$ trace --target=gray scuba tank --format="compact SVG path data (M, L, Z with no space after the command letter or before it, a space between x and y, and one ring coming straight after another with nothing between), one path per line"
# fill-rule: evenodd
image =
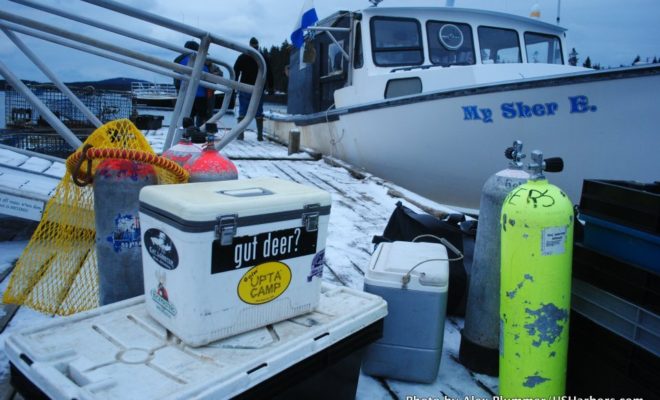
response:
M129 160L115 159L106 159L98 167L95 174L93 190L96 234L96 250L99 279L99 304L104 305L144 294L141 248L141 233L139 219L139 190L145 186L158 183L155 170L152 166Z
M461 342L459 354L460 362L474 372L497 376L499 359L498 347L499 343L499 302L500 280L500 215L504 199L511 190L527 181L531 175L523 169L522 159L526 156L522 153L522 142L517 140L513 145L505 150L505 156L511 160L508 167L492 175L483 186L480 202L479 219L469 283L464 328L461 333Z

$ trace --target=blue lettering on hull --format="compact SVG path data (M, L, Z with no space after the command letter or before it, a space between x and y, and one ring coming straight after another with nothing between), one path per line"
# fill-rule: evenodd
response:
M468 106L464 106L462 107L464 114L464 120L481 120L485 123L493 123L492 116L492 110L488 108L481 108L481 109L473 105Z
M582 95L578 96L569 97L570 103L570 113L577 113L596 112L598 108L594 105L590 105L587 97Z
M500 105L500 113L501 117L507 120L553 117L557 115L562 111L559 103L555 102L547 102L530 104L520 101L506 102ZM491 108L481 107L477 105L467 105L462 107L464 121L480 121L484 123L492 123L495 121L493 112ZM569 96L567 107L563 109L568 111L569 114L581 114L599 111L598 107L590 103L588 97L583 95Z

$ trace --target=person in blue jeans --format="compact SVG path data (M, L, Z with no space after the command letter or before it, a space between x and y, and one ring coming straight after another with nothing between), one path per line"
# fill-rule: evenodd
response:
M257 62L251 57L244 53L239 56L236 61L233 68L237 79L243 83L254 85L256 81L258 70ZM239 91L238 95L239 103L239 108L238 123L244 118L247 112L248 105L251 99L251 94ZM256 113L257 137L259 141L263 141L263 96L261 96ZM267 84L268 92L272 94L273 82L272 75L269 64L268 59L264 57L266 61L267 75ZM259 50L259 43L257 39L252 37L249 43L254 49ZM242 131L237 138L243 141L244 135Z
M209 99L207 93L207 89L198 85L195 99L189 116L195 121L195 126L199 127L204 124L209 117ZM192 67L192 61L189 60L193 54L193 52L181 54L173 62L188 66L188 62ZM199 44L194 41L189 41L185 43L184 47L191 50L198 51L199 49ZM174 84L178 92L180 86L180 80L174 78ZM203 65L203 72L210 72L207 64Z

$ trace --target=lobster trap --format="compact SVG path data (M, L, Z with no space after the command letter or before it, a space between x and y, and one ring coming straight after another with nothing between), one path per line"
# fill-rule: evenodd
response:
M106 123L113 120L128 118L132 115L135 104L135 100L130 92L94 89L91 85L83 87L71 87L70 89L82 102L101 122ZM94 126L76 106L54 85L46 84L28 85L28 87L68 128L94 128ZM7 128L28 129L42 127L49 127L48 123L23 95L11 87L8 87L5 96L5 119Z
M9 146L61 158L66 158L75 151L59 134L50 129L46 129L36 128L37 129L19 130L21 131L0 129L0 143ZM72 129L77 138L84 141L93 130L88 128Z

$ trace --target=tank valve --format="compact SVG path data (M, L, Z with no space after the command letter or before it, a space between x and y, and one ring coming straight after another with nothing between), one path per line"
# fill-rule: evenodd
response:
M510 166L522 169L523 166L522 159L526 157L526 156L522 151L523 144L521 140L517 140L513 142L513 146L509 147L505 150L505 157L511 161Z
M564 166L563 159L559 157L554 157L548 158L544 160L542 152L538 150L534 150L531 155L532 162L528 166L528 168L531 172L530 180L534 180L545 179L543 171L550 172L561 172Z

